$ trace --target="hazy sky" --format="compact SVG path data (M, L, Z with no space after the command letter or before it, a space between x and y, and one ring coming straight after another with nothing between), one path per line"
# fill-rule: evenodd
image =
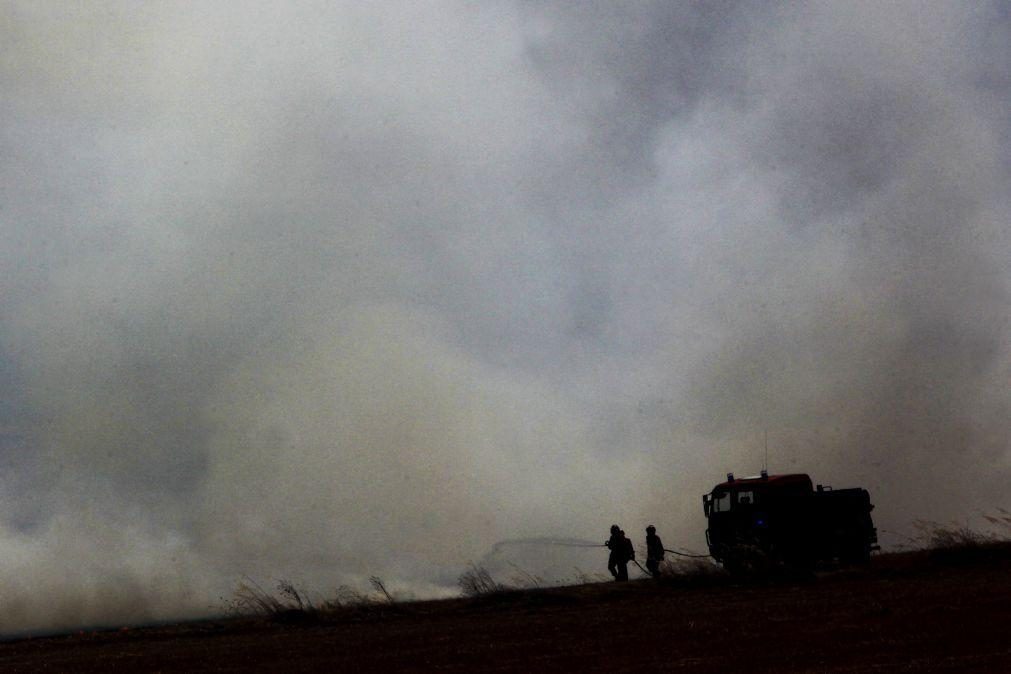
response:
M1008 502L1011 473L1011 228L1011 13L1007 2L382 2L12 2L0 4L0 604L0 631L212 613L241 577L292 579L322 593L377 573L395 590L431 596L454 590L457 574L501 540L538 535L604 539L613 521L635 536L651 521L669 545L703 547L701 495L728 472L757 473L767 431L771 472L809 472L818 483L869 488L883 543L899 543L918 518L974 524ZM563 562L596 573L607 555L583 549ZM548 551L523 558L532 574L562 563Z

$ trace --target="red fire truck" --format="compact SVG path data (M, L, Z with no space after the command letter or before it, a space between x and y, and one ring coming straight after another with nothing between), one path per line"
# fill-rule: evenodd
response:
M706 536L710 554L730 571L743 571L758 564L780 564L799 569L811 569L819 561L838 561L842 563L866 563L872 550L878 549L876 532L870 514L873 509L868 491L862 488L834 489L820 485L814 487L808 474L769 475L763 470L759 476L737 478L731 473L709 493L703 496L704 509L708 522Z

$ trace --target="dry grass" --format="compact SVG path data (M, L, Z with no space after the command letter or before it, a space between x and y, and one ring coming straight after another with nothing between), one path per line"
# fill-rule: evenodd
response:
M360 616L369 615L396 604L396 599L388 590L380 576L371 576L370 582L376 595L365 594L345 585L338 587L331 598L317 602L313 601L307 591L286 580L277 580L274 591L267 590L250 578L243 578L230 600L224 602L225 611L227 615L247 617L256 616L283 623L301 623L320 622L342 615L354 614Z
M467 597L480 597L500 593L510 588L495 581L489 572L484 568L471 563L470 568L461 574L458 578L458 584L463 595Z
M507 562L514 572L510 579L510 588L521 589L532 589L542 587L545 583L544 579L531 573L511 562Z
M983 515L989 529L982 531L971 527L966 523L950 522L945 524L926 520L916 520L913 525L916 531L915 535L907 537L912 548L925 551L931 559L944 563L953 564L1002 559L1011 557L1011 512L998 507L998 515Z
M300 590L292 583L286 580L277 581L276 594L266 590L252 579L246 577L241 581L232 598L227 605L228 613L236 615L260 615L269 616L281 614L290 611L297 611L306 612L315 610L313 603L309 600L304 591Z
M369 580L372 587L386 602L391 604L395 602L395 599L387 589L380 576L372 575Z

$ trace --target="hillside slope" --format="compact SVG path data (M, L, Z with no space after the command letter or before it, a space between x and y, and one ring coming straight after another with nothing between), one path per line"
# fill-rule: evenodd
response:
M978 559L938 559L923 553L878 556L867 570L820 573L816 579L739 583L726 578L592 585L505 593L470 599L377 606L350 610L323 620L240 619L30 639L0 644L0 670L5 672L212 671L429 671L452 672L598 671L901 672L1011 672L1011 553L1002 545Z

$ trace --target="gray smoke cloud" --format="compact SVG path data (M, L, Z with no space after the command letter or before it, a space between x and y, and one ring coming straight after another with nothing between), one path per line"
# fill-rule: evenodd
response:
M0 632L213 613L241 576L289 578L321 591L378 574L394 590L432 597L454 592L458 573L507 538L603 539L614 520L635 538L652 521L669 546L703 547L700 496L728 471L758 472L767 434L772 472L808 471L817 482L870 488L879 529L906 533L915 519L967 521L1008 504L1005 485L1011 474L1008 317L1011 246L1008 235L1011 24L1006 3L445 3L88 3L9 2L0 12L0 461ZM543 557L524 549L524 571L603 567L604 554L544 545Z

